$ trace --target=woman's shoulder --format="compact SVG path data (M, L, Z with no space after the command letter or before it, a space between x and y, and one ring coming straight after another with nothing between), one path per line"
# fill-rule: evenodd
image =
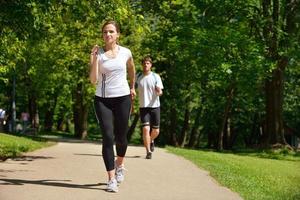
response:
M131 50L129 48L122 46L119 45L120 49L120 51L124 52L129 53L131 54Z

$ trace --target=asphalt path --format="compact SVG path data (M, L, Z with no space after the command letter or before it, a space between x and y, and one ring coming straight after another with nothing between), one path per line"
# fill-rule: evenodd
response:
M41 149L33 152L27 153L22 157L14 159L9 159L4 162L0 162L0 200L111 200L238 200L242 199L238 194L233 192L227 188L223 187L210 177L208 172L199 168L189 161L181 157L168 153L164 148L155 148L152 160L145 159L145 151L143 147L139 146L129 146L127 152L125 162L125 167L127 170L125 174L125 181L120 185L118 193L105 192L107 177L101 153L101 143L96 143L72 140L73 141L62 141L53 146Z

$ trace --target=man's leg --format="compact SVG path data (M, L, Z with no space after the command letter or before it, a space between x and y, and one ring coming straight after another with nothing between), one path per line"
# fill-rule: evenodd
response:
M144 146L146 149L147 154L149 151L150 153L150 144L151 140L150 133L150 125L144 125L142 131L143 129L143 140Z
M160 109L159 107L157 108L152 109L151 114L151 134L150 149L153 153L154 150L154 140L158 137L159 133L160 121Z
M151 159L151 155L150 144L151 140L150 133L150 109L148 108L140 108L140 115L142 127L143 140L144 146L146 150L146 159Z
M151 137L151 141L155 141L153 140L158 137L159 133L159 128L152 128L151 135L150 139Z

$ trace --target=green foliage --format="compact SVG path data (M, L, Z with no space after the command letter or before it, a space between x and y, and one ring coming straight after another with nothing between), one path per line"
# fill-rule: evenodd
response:
M3 52L0 57L1 69L1 81L6 84L2 91L10 91L12 87L11 80L14 74L17 74L17 115L28 108L28 93L36 97L42 122L46 113L51 113L54 109L54 121L63 118L71 118L73 114L74 96L73 98L74 91L81 93L84 105L91 105L94 92L94 88L90 85L88 79L90 50L94 44L102 45L101 26L104 21L108 19L113 19L118 21L121 25L122 34L121 39L121 45L129 45L133 52L139 52L140 42L143 35L143 16L136 14L132 10L128 1L122 1L118 0L110 1L76 1L48 2L33 1L4 3L8 9L0 13L5 16L3 30L1 33L1 48ZM12 24L6 23L11 21L10 16L17 14L21 14L19 16L22 27L28 31L21 37ZM9 94L3 105L10 105L11 97ZM17 8L19 7L24 8L23 13L9 8ZM26 23L21 19L25 19ZM80 89L77 87L81 85Z
M92 104L95 88L89 84L88 78L89 66L89 53L94 44L102 45L101 26L106 19L116 19L121 25L120 44L128 47L132 50L137 69L141 70L140 59L148 53L154 58L154 70L161 75L165 87L164 94L161 98L162 108L161 141L168 143L173 136L178 140L182 133L188 133L183 145L190 139L192 129L197 130L197 144L202 143L210 136L216 136L220 130L220 126L228 100L228 93L232 88L234 92L229 114L232 132L238 138L232 143L237 146L254 145L258 143L259 129L264 120L264 81L271 76L271 71L276 66L274 60L265 58L265 44L261 39L263 26L266 22L260 11L260 2L255 0L237 1L206 0L202 1L189 0L135 1L125 0L81 1L77 0L59 1L14 0L1 2L1 8L0 71L0 106L11 111L12 77L16 77L17 86L16 90L17 116L29 108L28 95L34 95L37 99L40 121L44 122L47 114L51 113L55 124L62 120L73 123L74 107L78 104L74 98L74 93L81 93L82 103L76 107L90 107L88 121L91 132L99 132L96 120L92 110ZM295 133L299 133L299 54L299 32L296 25L290 35L279 31L279 54L291 56L289 65L286 71L284 99L284 121ZM189 113L188 127L186 123L185 113ZM294 18L298 25L299 13ZM138 106L137 99L134 107Z
M203 110L201 117L201 125L212 132L217 132L219 128L218 125L223 112L227 99L227 92L232 86L235 90L234 99L232 110L239 110L233 118L233 123L237 124L241 122L240 119L244 118L243 123L251 123L251 119L245 118L245 112L260 112L262 107L260 93L263 77L264 70L262 66L263 60L260 54L260 47L251 36L248 26L248 18L249 12L246 8L248 2L214 1L209 1L200 3L192 1L163 1L160 5L159 10L155 10L152 17L148 12L146 19L150 25L151 31L149 35L144 41L145 46L152 48L147 50L156 60L155 66L157 71L162 75L166 90L162 99L162 104L167 112L177 112L177 136L179 134L184 117L184 111L187 107L193 114L195 110ZM168 132L170 124L162 125L163 132ZM162 113L163 119L169 119L170 113ZM148 9L152 10L148 4ZM152 21L154 18L159 20ZM192 114L191 118L196 117Z
M297 134L298 137L300 137L300 131L296 131L300 129L300 114L299 116L300 108L300 66L299 62L292 62L291 64L293 67L287 69L286 74L285 82L284 105L284 114L286 125L287 126L292 129L293 133Z
M256 154L252 153L248 154L238 155L230 153L221 153L206 151L181 149L169 147L167 149L171 152L180 155L196 164L198 166L209 171L212 176L221 184L237 192L245 199L254 199L258 200L260 199L285 200L289 199L291 200L298 199L300 195L298 188L300 177L300 156L288 155L282 152L276 154L280 155L280 160L269 159L275 154L264 153L268 158L261 158L261 153Z

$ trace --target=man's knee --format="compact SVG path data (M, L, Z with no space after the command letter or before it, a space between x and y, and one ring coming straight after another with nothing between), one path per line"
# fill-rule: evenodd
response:
M152 133L154 133L156 135L160 134L159 133L159 127L152 127Z
M150 123L148 122L146 122L142 124L142 129L145 130L150 130Z

